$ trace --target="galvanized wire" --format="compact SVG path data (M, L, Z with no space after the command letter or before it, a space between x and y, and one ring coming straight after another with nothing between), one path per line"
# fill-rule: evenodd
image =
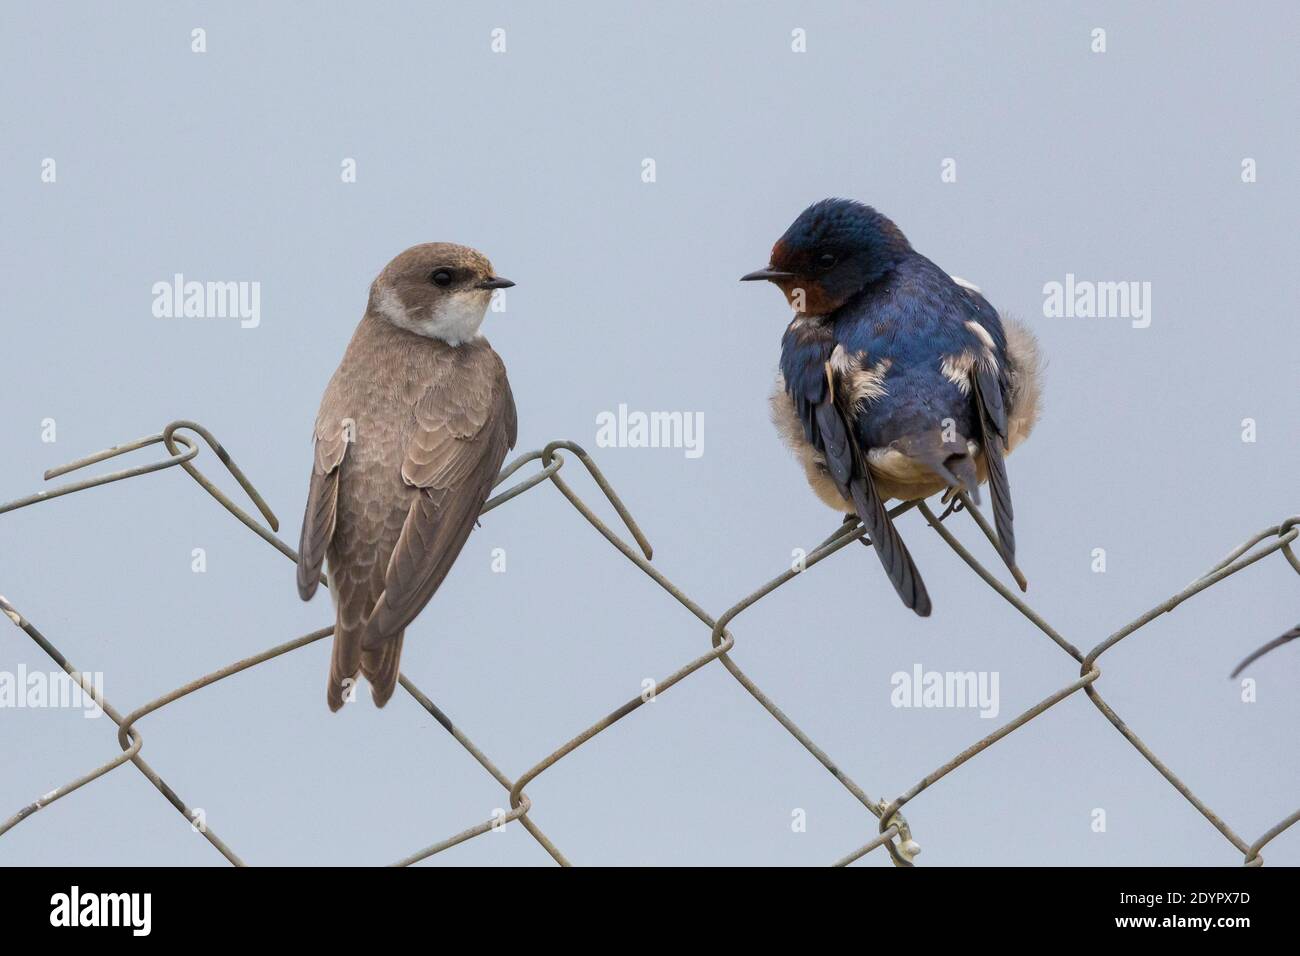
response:
M1242 854L1244 866L1262 865L1261 848L1300 820L1300 809L1248 844L1168 768L1098 693L1098 659L1115 644L1193 596L1279 550L1299 574L1300 564L1290 544L1300 535L1300 514L1254 535L1186 588L1122 627L1084 655L973 556L945 526L948 515L967 511L990 542L995 541L992 529L963 494L939 517L922 501L895 506L892 515L917 507L930 525L978 576L1079 664L1079 677L950 759L893 800L874 800L742 671L731 656L737 642L729 627L735 618L769 594L853 542L870 543L860 523L848 521L806 557L801 569L790 568L745 596L715 618L651 564L652 546L625 505L586 451L572 442L558 441L517 457L500 472L497 488L533 461L539 469L490 498L481 510L484 514L548 481L618 551L709 629L711 647L653 685L656 697L715 660L875 818L876 836L832 864L843 867L884 846L896 866L911 866L920 849L900 808L970 759L1080 690L1135 749ZM96 453L47 472L46 480L156 444L165 445L167 458L26 496L0 506L0 514L66 495L178 466L240 522L295 563L298 553L276 535L279 520L213 434L195 422L180 420L168 424L162 432ZM0 824L0 837L41 809L129 762L233 865L244 866L243 859L227 846L141 756L144 740L135 724L179 699L240 672L330 636L332 627L317 630L202 676L122 716L37 628L2 596L0 610L93 698L118 727L119 754L75 780L49 791ZM408 866L500 827L517 821L560 866L570 862L533 820L533 805L523 788L586 743L641 707L648 698L639 696L625 702L512 780L425 694L403 674L399 684L509 793L510 810L408 855L394 865ZM559 474L567 459L561 452L571 453L589 474L635 542L634 547L608 526ZM202 445L180 432L192 432L204 441L254 504L265 525L237 505L193 463Z

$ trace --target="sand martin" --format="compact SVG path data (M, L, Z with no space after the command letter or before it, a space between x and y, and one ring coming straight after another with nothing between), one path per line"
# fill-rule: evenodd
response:
M391 260L371 285L367 309L325 391L315 425L315 454L299 549L298 590L304 601L314 596L324 562L337 617L327 697L331 710L338 710L358 672L369 680L375 705L383 706L395 690L405 629L433 596L467 540L507 453L516 442L516 410L503 361L478 332L493 292L514 284L496 276L489 260L478 251L454 244L432 243L414 246Z

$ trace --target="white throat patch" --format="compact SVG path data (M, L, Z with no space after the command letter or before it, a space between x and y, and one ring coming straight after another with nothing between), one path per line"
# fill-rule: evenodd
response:
M394 325L423 336L440 340L454 347L477 338L490 300L490 295L478 290L468 290L451 293L443 298L440 309L433 311L428 306L408 310L394 291L387 289L378 296L377 307L379 312Z

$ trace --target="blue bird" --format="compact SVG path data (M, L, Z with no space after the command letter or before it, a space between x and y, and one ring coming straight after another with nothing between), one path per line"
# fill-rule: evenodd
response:
M953 278L916 250L892 221L869 206L848 199L825 199L805 209L773 247L769 267L742 276L742 281L769 280L779 287L796 312L782 340L780 372L772 400L773 422L803 464L810 485L824 504L860 518L900 598L921 617L932 611L928 592L884 505L891 499L908 501L965 490L978 503L978 484L989 484L999 553L1024 589L1024 580L1016 565L1011 493L1004 457L1028 435L1038 415L1041 380L1039 352L1033 334L1017 323L1002 318L973 285Z

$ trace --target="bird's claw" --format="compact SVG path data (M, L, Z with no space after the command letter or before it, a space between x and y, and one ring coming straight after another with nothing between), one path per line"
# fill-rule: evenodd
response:
M937 521L942 522L952 514L958 511L964 510L964 505L960 497L955 497L956 493L956 489L949 489L942 500L949 501L947 507L939 517Z

